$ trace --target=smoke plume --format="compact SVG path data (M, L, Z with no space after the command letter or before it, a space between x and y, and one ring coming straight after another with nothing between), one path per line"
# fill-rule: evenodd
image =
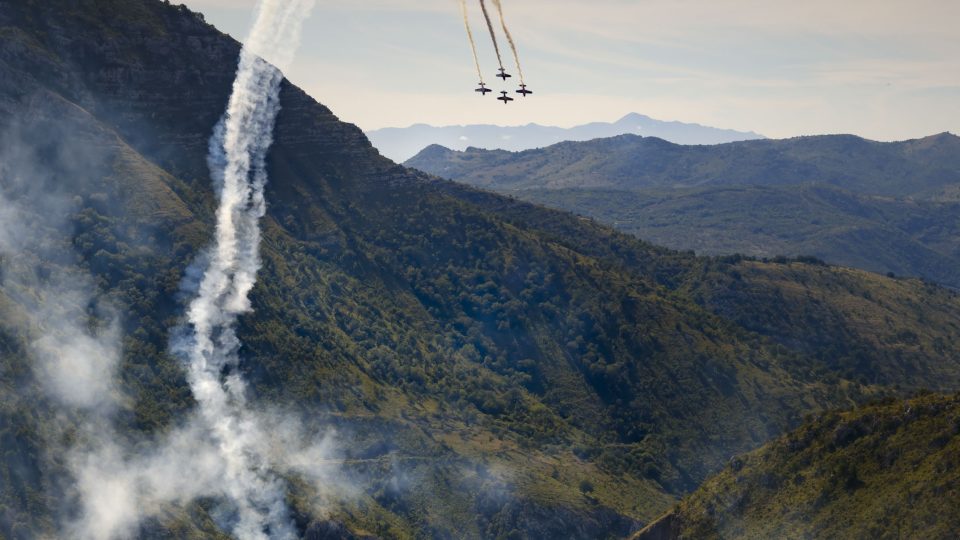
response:
M480 0L480 6L492 40L500 68L503 69L503 65L498 43L493 25L491 20L484 0Z
M308 16L314 0L263 0L241 56L227 110L211 137L209 163L219 203L213 244L192 269L199 275L186 316L187 325L171 339L171 349L185 361L188 381L197 403L196 410L166 432L147 439L115 429L116 412L130 405L115 377L123 353L121 315L105 300L97 281L84 270L68 217L106 195L98 192L115 167L117 137L108 133L90 134L95 118L55 96L26 107L31 128L8 128L0 137L0 300L6 324L25 328L35 381L57 408L46 444L52 458L70 477L57 497L65 506L59 537L98 540L134 537L145 520L169 515L170 505L180 506L202 497L219 500L220 525L241 540L296 537L286 504L284 475L297 475L310 483L322 501L350 494L339 472L332 435L319 436L290 414L256 408L246 399L245 384L237 371L239 342L235 327L238 316L251 310L248 298L259 268L259 221L265 212L266 158L279 105L282 70L293 58L302 21Z
M475 42L469 22L468 12L466 0L460 0L460 6L467 35L470 45L479 79L482 84L483 82L483 78L480 66Z
M25 334L35 376L45 393L63 405L76 410L108 413L114 406L115 390L112 377L120 358L119 333L116 314L108 302L102 300L89 276L75 268L69 232L71 225L68 217L76 211L76 202L64 189L64 184L87 181L90 171L99 169L106 153L89 144L89 134L82 138L69 127L73 111L62 107L48 114L31 109L31 104L25 104L31 115L31 126L15 120L0 137L0 295L6 299L3 327L20 320L20 331Z
M240 539L285 538L294 536L285 504L282 484L266 457L257 452L257 446L265 437L265 428L246 405L245 384L236 369L240 344L234 328L239 315L251 310L248 295L255 283L260 264L259 251L260 234L259 221L265 213L266 155L272 141L272 132L279 105L281 70L291 61L299 39L301 24L312 8L313 0L263 0L258 7L256 20L240 56L236 78L225 115L211 139L209 162L219 198L214 242L205 259L206 266L195 297L186 313L191 332L187 339L173 347L187 362L189 384L197 401L200 415L223 463L223 490L235 507L237 522L233 531Z
M492 0L497 9L502 28L507 39L513 54L518 72L518 74L521 84L525 83L517 48L510 32L506 24L502 7L502 0Z

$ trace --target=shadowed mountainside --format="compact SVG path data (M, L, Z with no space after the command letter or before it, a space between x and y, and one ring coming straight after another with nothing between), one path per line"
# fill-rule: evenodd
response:
M811 255L833 263L884 273L920 277L960 288L960 210L954 193L960 183L960 137L943 134L903 143L877 143L849 136L808 137L776 141L751 141L713 146L683 147L655 139L628 137L556 145L542 150L517 153L479 151L456 152L431 146L406 164L424 171L590 217L646 240L669 247L709 255L740 253L756 257Z
M956 288L960 287L960 202L891 198L856 194L825 185L798 186L733 186L671 189L657 188L631 191L563 189L533 189L514 193L525 200L593 217L618 229L657 244L707 255L740 253L760 257L812 255L830 262L881 273L920 277Z

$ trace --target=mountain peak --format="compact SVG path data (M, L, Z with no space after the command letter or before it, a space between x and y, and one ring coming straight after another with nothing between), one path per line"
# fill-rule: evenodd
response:
M636 112L632 112L627 114L615 122L615 124L620 124L630 122L644 122L654 120L650 117Z
M445 156L454 152L454 151L446 147L439 144L432 144L422 150L418 155L428 158L439 158Z
M371 141L385 156L398 161L408 160L422 149L434 144L440 144L453 150L464 150L468 146L491 150L521 151L544 147L566 141L583 141L629 134L657 137L676 144L716 144L765 138L759 134L672 121L661 121L639 113L632 112L613 122L595 122L568 128L541 125L533 123L517 126L472 125L436 127L419 124L405 128L387 128L366 132Z
M954 142L960 140L960 137L953 133L948 131L947 131L921 138L920 141L929 141L941 143L948 142Z

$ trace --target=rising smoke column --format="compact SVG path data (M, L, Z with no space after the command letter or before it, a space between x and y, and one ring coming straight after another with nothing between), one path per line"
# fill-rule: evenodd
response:
M478 76L481 84L483 83L483 78L480 66L476 47L469 21L466 0L460 0L460 5L464 23L474 60Z
M294 536L284 501L282 484L255 447L263 438L263 428L244 400L245 383L237 372L239 341L234 328L239 315L251 310L248 295L255 283L259 265L260 218L265 214L264 188L267 181L265 162L279 105L279 93L283 70L291 61L299 39L301 24L312 8L313 0L261 0L253 27L240 54L239 65L227 109L210 142L209 162L214 183L219 188L214 243L208 251L199 288L187 311L188 335L174 344L174 350L187 361L189 383L198 404L198 413L224 465L223 492L235 506L236 521L234 532L240 539L285 538Z
M517 48L510 32L506 24L502 7L502 0L492 0L497 9L501 25L513 54L518 73L521 85L525 83Z
M502 60L496 36L495 31L486 6L485 0L479 0L482 12L486 22L494 47L500 68L503 69Z

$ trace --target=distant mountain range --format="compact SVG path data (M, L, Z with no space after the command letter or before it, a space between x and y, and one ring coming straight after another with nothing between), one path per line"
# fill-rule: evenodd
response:
M851 136L826 136L740 142L714 146L679 146L660 139L629 136L559 144L547 148L517 153L471 149L461 152L433 145L408 161L407 165L450 179L514 195L519 198L592 217L650 241L674 248L705 254L741 253L759 257L811 255L836 263L875 271L923 277L960 288L960 138L947 133L910 141L884 144Z
M437 127L424 124L418 124L405 128L387 128L366 132L372 144L385 156L399 162L409 159L421 150L433 144L438 144L450 149L463 150L469 147L518 151L543 147L564 141L583 141L625 134L634 134L656 137L679 144L715 144L764 138L761 134L709 127L697 124L657 120L638 113L631 113L612 123L596 122L569 128L529 124L521 126L474 125Z

